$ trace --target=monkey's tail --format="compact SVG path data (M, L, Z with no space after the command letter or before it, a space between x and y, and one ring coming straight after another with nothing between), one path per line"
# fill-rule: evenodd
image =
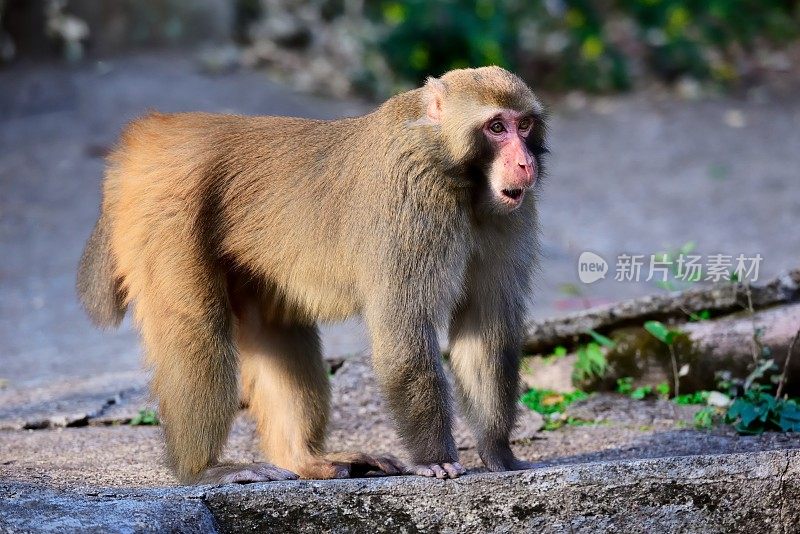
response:
M117 327L125 315L127 307L122 287L114 272L114 260L112 254L107 219L101 214L87 242L80 261L77 277L77 290L80 301L92 321L97 325L103 327Z

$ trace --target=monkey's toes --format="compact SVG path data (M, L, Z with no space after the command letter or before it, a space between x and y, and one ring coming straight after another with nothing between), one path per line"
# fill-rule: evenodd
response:
M339 453L326 456L326 460L330 461L332 465L346 470L346 477L397 475L404 473L405 468L404 464L396 458L390 455L370 455L363 453L355 452L357 453ZM345 478L340 476L334 478Z
M293 480L298 478L298 475L288 470L273 465L268 463L254 463L250 464L231 464L221 465L210 468L205 471L198 482L200 484L211 484L216 485L236 483L242 484L260 482Z
M434 477L439 479L456 478L466 473L466 469L458 462L434 464L422 464L410 466L405 469L405 473L415 475L430 477Z

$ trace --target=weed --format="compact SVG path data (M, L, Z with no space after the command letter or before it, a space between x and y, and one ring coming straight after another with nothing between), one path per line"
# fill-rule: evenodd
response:
M691 322L699 322L704 321L710 319L711 315L710 310L701 310L696 313L689 311L684 310L687 315L688 315Z
M651 320L644 323L644 328L652 335L668 347L671 359L673 374L674 395L679 396L679 377L688 374L689 370L688 365L683 366L679 369L676 355L674 347L674 343L678 336L682 335L681 331L669 328L659 321Z
M159 425L159 421L157 415L155 411L151 409L141 409L137 415L132 418L128 424L131 426L144 426Z
M759 434L767 430L778 430L784 432L800 432L800 408L796 400L775 398L762 386L753 386L742 396L734 399L725 416L726 423L732 424L735 430L742 434Z
M578 383L595 378L600 378L604 376L608 365L606 355L603 349L609 349L615 347L615 342L609 338L601 334L594 330L589 330L585 333L590 336L594 341L581 345L577 349L576 354L577 358L573 370L573 381Z
M564 415L566 408L575 401L587 398L588 394L582 391L578 390L568 393L559 393L551 390L537 389L529 389L520 399L522 403L532 410L541 414L545 418L545 423L543 429L548 431L557 429L567 425L577 426L591 424L592 422L572 417L568 417Z
M586 344L579 346L576 353L576 359L573 371L573 381L577 383L592 379L601 377L605 374L608 363L605 355L599 344L594 342L590 342Z
M550 415L554 413L563 413L567 406L576 401L587 398L588 394L579 390L567 393L561 393L550 390L542 389L531 389L521 396L521 402L531 409L543 415Z
M660 383L655 386L649 385L634 387L632 377L622 377L617 380L617 392L636 400L641 400L654 395L657 395L662 398L668 398L670 389L668 383Z
M633 385L633 377L627 376L629 377L622 377L617 379L617 386L616 391L623 395L630 395L634 388Z
M695 392L676 396L673 398L673 402L679 405L705 405L709 397L710 393L709 391L697 391Z
M694 414L694 427L697 429L709 429L713 426L715 421L718 417L719 410L716 407L706 406Z
M585 332L592 337L596 343L608 348L614 348L616 344L613 340L601 334L594 330L589 330Z
M554 348L552 353L544 357L543 360L544 363L551 363L561 358L562 358L568 354L568 350L563 346L559 345Z

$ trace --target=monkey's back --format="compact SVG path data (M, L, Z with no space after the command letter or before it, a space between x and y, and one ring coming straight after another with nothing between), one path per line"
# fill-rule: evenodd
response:
M353 120L321 121L276 117L251 117L191 113L168 115L151 114L130 124L110 157L104 189L103 212L109 215L111 248L128 303L144 291L156 290L165 295L179 294L182 288L214 275L208 265L232 257L243 270L259 274L267 283L284 289L281 300L309 319L340 319L358 311L358 289L351 263L341 257L355 245L342 239L343 213L358 213L351 206L354 176L347 170L353 166L347 152L335 149L354 135ZM180 312L189 313L191 304L174 303Z

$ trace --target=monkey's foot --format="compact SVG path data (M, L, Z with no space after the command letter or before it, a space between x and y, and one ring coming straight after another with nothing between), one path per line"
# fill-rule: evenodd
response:
M498 472L507 471L514 471L536 469L544 466L545 464L538 462L533 462L519 459L512 457L511 459L492 461L484 461L485 464L490 471Z
M313 479L335 479L395 475L401 475L404 471L404 465L397 459L390 455L376 456L360 453L335 453L312 459L302 466L298 471L302 478Z
M501 470L508 471L516 471L523 470L536 469L544 466L545 464L538 462L534 462L523 460L516 459L503 469Z
M209 468L204 471L197 484L210 484L217 485L235 483L241 484L246 483L293 480L298 478L297 474L268 463L253 463L249 464L224 464Z
M421 464L410 466L405 469L405 473L408 474L430 477L435 477L439 479L456 478L466 473L466 469L458 462L451 463L431 464Z

